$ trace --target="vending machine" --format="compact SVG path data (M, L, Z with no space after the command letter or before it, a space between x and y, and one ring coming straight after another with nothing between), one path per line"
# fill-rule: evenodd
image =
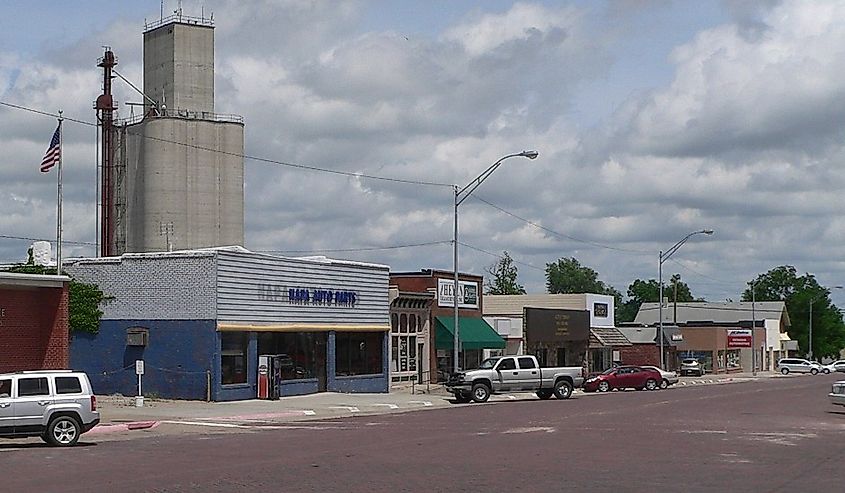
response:
M281 355L259 355L258 360L258 374L257 383L258 393L257 397L260 399L274 400L280 398L280 383L282 379L282 369L284 360Z

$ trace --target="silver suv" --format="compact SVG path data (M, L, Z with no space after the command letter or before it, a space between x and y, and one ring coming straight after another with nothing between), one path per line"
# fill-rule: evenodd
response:
M685 358L681 361L680 374L681 376L690 375L700 376L698 377L704 376L706 371L703 364L700 363L697 359L693 358Z
M793 358L785 358L779 360L777 363L777 370L785 375L791 372L798 373L809 373L814 375L819 373L823 369L819 363L810 361L805 359Z
M67 370L42 370L0 374L0 438L40 437L46 442L55 446L71 446L77 443L81 435L91 430L100 420L96 400L86 373Z

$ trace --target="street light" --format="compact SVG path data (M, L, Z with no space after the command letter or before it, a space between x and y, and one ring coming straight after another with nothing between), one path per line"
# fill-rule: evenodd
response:
M454 290L453 294L454 312L454 335L453 369L456 374L459 368L458 364L460 344L459 327L459 307L458 296L459 290L458 267L458 207L485 180L500 166L502 162L510 158L517 157L524 157L532 160L538 157L538 152L532 150L507 155L502 157L465 186L459 189L457 185L454 186L454 240L453 244L454 250L454 257L453 261L454 273Z
M712 235L715 231L706 229L690 233L670 248L665 253L661 250L659 253L659 328L660 350L660 368L665 370L664 345L664 336L662 311L663 304L662 264L667 260L685 243L694 235L701 234Z
M829 294L829 291L825 295L821 295L811 299L809 306L809 330L808 339L809 345L808 358L811 362L813 359L813 351L812 328L812 307L814 302ZM843 286L834 286L833 289L843 289Z

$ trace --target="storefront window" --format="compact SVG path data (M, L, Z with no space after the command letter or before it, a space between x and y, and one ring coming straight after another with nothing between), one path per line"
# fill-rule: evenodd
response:
M325 334L309 332L300 332L296 333L260 333L258 341L258 351L260 355L267 354L279 355L281 360L281 380L287 380L308 379L317 378L317 373L315 353L318 337L325 337Z
M400 332L403 333L407 333L408 331L408 318L407 314L401 314L400 317Z
M730 350L726 351L727 369L736 369L741 367L740 358L740 349Z
M702 364L707 372L711 372L715 371L714 368L713 351L696 351L688 350L686 351L680 351L676 353L677 359L676 365L680 368L680 361L686 358L692 358L697 360L701 364ZM718 359L715 363L718 364Z
M372 374L383 374L382 359L383 332L337 332L336 337L336 375L341 376L346 376Z
M409 318L409 333L413 333L417 332L417 316L413 314L411 314Z
M393 335L391 341L391 371L395 373L402 372L416 372L418 367L417 344L417 337L414 335ZM394 378L394 381L408 380L407 376ZM410 320L414 320L413 315Z
M391 329L392 333L398 333L399 331L399 319L398 315L394 313L391 317Z
M225 332L221 334L221 381L223 385L247 383L247 363L248 341L248 333L244 332Z

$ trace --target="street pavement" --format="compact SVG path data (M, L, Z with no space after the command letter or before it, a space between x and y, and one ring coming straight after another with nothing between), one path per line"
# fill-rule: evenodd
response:
M661 391L635 391L575 395L567 401L541 401L522 394L485 404L419 406L425 412L406 412L305 421L246 421L243 428L191 427L192 432L162 433L162 429L179 430L179 426L163 424L146 431L84 436L82 446L70 449L52 449L36 442L0 442L0 472L4 491L362 491L548 491L573 490L600 492L716 491L723 492L830 492L842 490L842 466L845 455L845 411L826 402L830 384L843 376L823 375L730 380L730 384L698 384Z
M411 388L395 390L388 394L360 394L324 393L282 398L274 401L255 400L215 403L211 402L146 399L142 407L135 407L135 398L119 396L99 396L98 401L103 423L92 432L97 435L157 428L159 432L165 432L177 426L181 432L191 428L202 433L209 429L246 428L264 424L297 422L333 418L387 414L434 409L454 406L451 394L446 393L443 385L417 386L413 394ZM728 375L708 375L704 377L682 377L676 387L726 383L737 383L753 379L752 374L732 374ZM537 399L532 393L514 393L491 396L491 402L515 400ZM757 378L767 378L775 375L771 373L760 373Z

